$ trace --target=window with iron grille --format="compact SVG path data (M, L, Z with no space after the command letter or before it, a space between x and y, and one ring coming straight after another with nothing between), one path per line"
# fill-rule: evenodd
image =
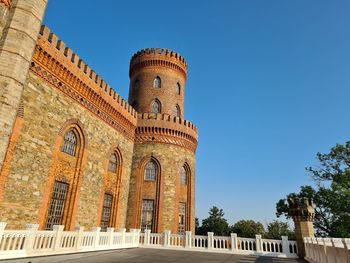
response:
M107 227L109 227L110 220L111 216L112 204L113 199L112 195L108 194L105 194L104 197L103 207L102 211L101 224L101 231L107 231Z
M186 185L187 183L187 174L186 170L184 166L182 166L180 172L180 181L181 185Z
M109 165L108 170L111 172L115 173L117 170L118 163L118 159L115 153L113 153L110 157L109 161Z
M147 229L148 229L152 230L153 224L154 205L154 200L147 199L143 199L142 205L141 222L141 231L143 232Z
M51 200L49 209L45 228L49 230L53 228L53 225L60 225L62 222L64 211L65 204L67 196L68 190L68 184L57 181L55 181Z
M145 170L144 179L146 180L155 181L157 177L157 167L155 163L153 162L155 161L150 161L146 166Z
M186 203L179 202L179 216L178 229L178 233L181 234L185 234L186 220Z
M70 155L75 156L75 153L77 145L77 138L73 130L69 130L65 135L64 138L64 142L62 148L62 152L64 152Z
M161 105L159 101L158 100L154 100L156 101L153 101L151 107L151 112L153 113L157 113L155 114L161 113Z
M159 76L158 76L154 79L153 86L155 88L161 88L161 80Z

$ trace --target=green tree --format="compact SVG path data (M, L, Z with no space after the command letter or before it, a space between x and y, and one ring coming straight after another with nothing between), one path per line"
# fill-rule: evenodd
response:
M267 230L265 236L266 238L271 239L281 239L282 236L289 236L287 237L291 240L295 240L295 236L294 231L290 229L289 225L287 222L283 222L276 220L274 220L267 225Z
M241 220L237 222L232 226L231 231L232 233L236 233L239 237L251 238L255 238L255 235L259 235L257 234L264 235L265 233L264 227L260 222L256 222L253 220Z
M214 206L210 209L209 213L209 217L207 218L202 220L202 225L197 229L196 234L203 235L207 235L207 232L214 232L214 235L217 235L224 236L229 234L229 225L227 221L224 217L224 213L223 210L215 206Z
M316 234L320 236L345 237L350 236L350 142L346 142L345 146L338 144L334 147L326 154L317 153L317 159L320 164L316 167L310 167L306 168L315 182L317 187L306 186L302 186L299 193L291 193L286 197L306 197L314 199L315 209L315 222ZM276 205L276 216L286 215L288 218L288 208L287 199L280 199Z

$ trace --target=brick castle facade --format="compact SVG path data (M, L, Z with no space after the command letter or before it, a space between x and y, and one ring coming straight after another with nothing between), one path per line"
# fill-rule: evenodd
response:
M66 230L72 230L77 226L83 226L88 229L94 226L121 228L132 228L151 229L153 233L169 230L175 233L182 233L187 230L195 231L195 157L198 135L196 126L184 119L184 98L187 75L187 63L178 53L163 49L147 49L139 51L131 58L129 71L130 85L128 103L122 98L74 52L41 22L48 0L0 0L0 136L0 221L8 222L8 228L24 228L27 223L37 223L41 229L49 229L56 224L65 225Z

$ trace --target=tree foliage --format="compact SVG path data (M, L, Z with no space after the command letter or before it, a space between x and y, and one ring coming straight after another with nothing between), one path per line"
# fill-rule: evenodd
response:
M275 220L267 224L267 230L265 236L266 238L271 239L281 239L282 236L288 236L288 239L293 240L295 240L295 236L294 231L290 229L289 225L287 222L283 222L276 220Z
M223 210L215 206L214 206L210 209L209 213L209 217L205 219L202 220L202 225L196 229L196 233L200 235L207 235L208 232L214 232L214 235L217 235L224 236L229 234L229 225L227 221L224 217L224 213Z
M316 234L320 236L345 237L350 236L350 141L343 145L338 144L334 147L326 154L317 153L317 159L319 162L319 166L306 168L315 182L317 187L306 186L302 186L299 193L290 193L287 197L306 197L314 199L315 209L315 222ZM280 199L276 205L276 216L286 215L288 218L288 208L287 199Z
M254 220L241 220L237 222L232 226L231 231L232 233L236 233L239 237L251 238L255 238L255 235L261 234L260 235L264 236L265 234L264 226L259 222L255 222Z

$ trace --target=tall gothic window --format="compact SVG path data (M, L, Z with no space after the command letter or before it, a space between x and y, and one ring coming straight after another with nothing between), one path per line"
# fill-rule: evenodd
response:
M151 112L153 113L157 113L155 114L161 113L161 105L160 103L157 99L153 101L151 105Z
M159 76L158 76L154 79L153 83L153 87L156 88L161 88L161 80Z
M141 231L144 232L144 230L148 229L152 230L153 224L154 205L154 200L147 199L143 199L142 205L141 222Z
M178 229L178 233L181 234L185 234L186 224L186 203L179 202L179 216Z
M175 105L173 109L173 115L176 117L180 117L181 115L181 113L179 105Z
M108 194L105 194L104 196L104 200L103 204L101 222L101 229L102 231L106 231L109 226L111 217L112 203L113 198L112 195Z
M114 153L112 154L111 155L109 161L108 171L109 170L111 172L115 173L117 170L118 163L118 159L115 153Z
M180 172L180 181L181 185L186 185L187 183L187 174L186 170L184 166L182 166Z
M157 179L157 166L154 161L150 161L146 166L145 170L144 177L145 180L154 181Z
M64 138L64 142L62 148L62 152L64 152L72 156L75 156L75 153L77 145L77 138L73 130L71 129L65 134Z
M181 93L181 87L179 82L177 82L176 87L176 92L179 96Z
M49 230L53 228L53 225L58 225L62 224L62 221L64 212L65 204L67 198L68 188L70 186L66 183L55 181L49 209L45 228Z

